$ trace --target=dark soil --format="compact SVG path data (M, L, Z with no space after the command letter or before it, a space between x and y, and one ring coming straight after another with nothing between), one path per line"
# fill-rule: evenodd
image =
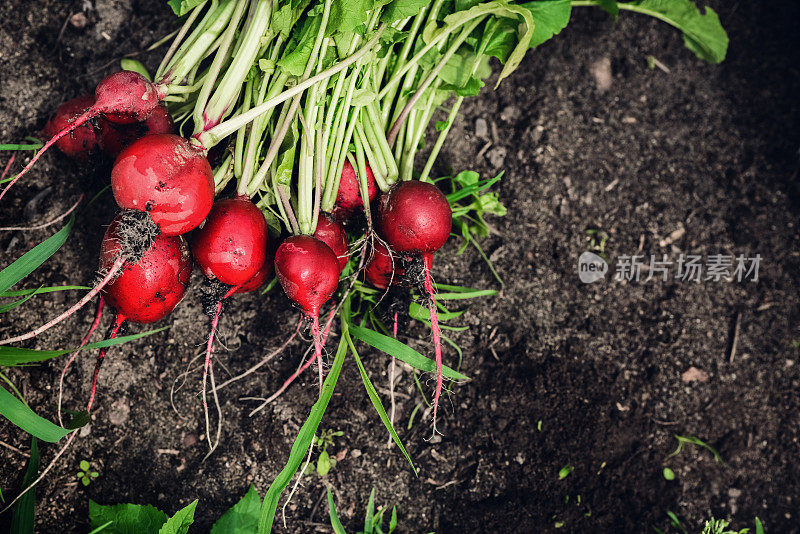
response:
M727 516L741 529L760 517L770 533L800 533L800 396L800 318L798 225L798 48L791 40L800 12L797 2L717 2L713 2L732 38L729 59L719 67L703 64L684 48L679 35L657 21L624 14L616 25L599 11L576 10L571 27L527 58L520 69L496 91L486 90L466 106L440 159L440 171L474 169L487 176L505 169L499 195L510 213L492 222L498 233L482 243L507 284L501 296L474 303L459 322L471 330L452 334L464 351L463 369L473 380L454 387L438 424L445 437L429 442L429 419L405 428L419 396L409 373L404 373L398 391L398 428L421 474L416 478L396 449L387 447L387 434L369 402L354 363L348 360L322 427L345 431L330 451L344 456L325 479L306 477L286 511L286 529L278 516L276 532L329 531L322 489L330 483L349 531L358 530L370 490L376 487L379 503L397 506L402 532L652 532L652 525L667 530L667 510L674 512L690 532L700 532L703 519ZM254 377L222 391L225 428L221 448L206 462L197 372L170 404L170 387L204 342L207 330L196 281L184 303L162 324L171 330L111 351L101 375L99 406L89 429L37 490L37 532L88 532L88 501L150 503L170 513L199 497L195 532L203 532L254 483L262 493L286 461L291 442L317 395L311 375L254 418L240 397L272 393L290 373L309 341L298 342ZM50 1L0 3L0 139L8 143L36 133L59 102L90 90L103 75L116 69L120 55L142 50L175 24L164 2L153 0L96 0L83 31L64 23L83 3ZM738 254L763 256L758 282L604 281L585 286L577 277L577 257L588 248L586 229L601 229L611 236L605 250L612 260L621 255ZM290 335L298 317L281 294L236 296L222 319L218 374L242 372ZM0 211L0 225L36 224L64 211L83 192L90 197L107 182L108 166L79 167L53 152L11 193ZM24 285L88 283L95 277L100 236L116 209L109 194L79 216L70 241ZM455 238L436 259L436 279L476 287L495 287L496 281L473 248L458 257ZM60 359L34 368L5 370L37 411L53 420ZM2 317L0 336L23 330L64 308L76 295L50 294ZM27 345L40 348L75 347L95 312L86 308L74 320ZM85 400L94 357L85 353L67 380L65 406L76 409ZM0 485L6 500L17 493L26 458L0 446ZM0 232L3 266L53 232ZM368 371L378 387L387 385L388 359L363 347ZM674 458L675 434L698 437L721 452L724 465L701 447L688 446ZM88 488L74 484L79 460L89 459L101 474ZM27 450L29 437L7 423L0 423L1 441ZM403 334L418 350L431 350L424 328L414 324ZM707 373L706 381L683 382L681 375L693 366ZM612 74L604 90L595 74L605 62ZM670 70L648 69L647 55L653 55ZM476 137L477 119L487 121L487 138ZM660 243L681 227L686 231L670 245ZM57 448L46 444L42 457L49 462ZM670 483L661 474L667 465L677 474ZM568 464L575 470L561 481L558 471Z

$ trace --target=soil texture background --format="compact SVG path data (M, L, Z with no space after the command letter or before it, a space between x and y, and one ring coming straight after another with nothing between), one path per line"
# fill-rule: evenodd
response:
M528 56L514 76L466 103L438 161L439 174L470 169L486 177L505 170L499 191L509 216L490 220L497 233L481 243L506 283L500 296L471 303L459 323L470 330L451 333L464 352L462 369L472 380L453 386L440 420L441 439L430 440L430 420L408 421L420 397L410 373L403 371L398 388L398 429L421 473L416 477L394 447L369 401L353 360L348 359L322 427L344 431L329 451L341 459L325 479L305 476L276 532L330 532L323 492L329 483L348 531L357 531L373 486L379 503L398 507L401 533L653 532L652 526L667 530L669 510L693 533L711 516L732 518L737 528L752 527L757 515L772 533L800 533L800 254L798 169L800 64L792 37L800 12L797 2L712 2L732 41L727 61L718 66L706 65L684 48L680 35L660 21L623 13L616 24L600 11L576 7L570 27ZM37 490L37 532L88 532L88 501L149 503L171 513L198 497L195 532L203 532L253 484L263 493L279 471L318 391L310 374L257 416L247 416L254 403L239 399L272 393L294 369L309 341L296 342L262 371L223 390L224 430L221 447L206 461L197 371L170 402L170 388L204 344L209 326L200 308L197 273L186 299L161 325L171 329L111 351L100 376L99 403L90 425ZM0 141L9 143L37 134L59 102L89 91L129 53L155 67L158 53L141 52L176 26L166 2L154 0L14 1L0 3ZM610 235L605 251L614 264L621 255L739 255L762 257L758 282L689 281L668 280L580 282L576 267L591 228ZM79 166L53 151L6 197L0 210L0 226L38 224L64 212L83 193L90 198L108 182L109 164ZM263 296L248 294L233 299L221 321L217 371L221 379L244 370L282 343L296 326L297 314L279 291ZM88 284L95 278L100 237L117 209L109 193L80 215L67 244L23 285ZM499 286L474 248L456 256L460 242L454 237L436 258L434 273L437 281L490 289ZM36 367L5 370L37 412L53 420L62 358ZM0 338L31 328L69 305L76 293L42 295L0 319ZM76 347L95 312L89 306L69 322L24 345L35 348ZM86 399L94 357L82 354L66 382L65 407L76 410ZM2 267L54 232L50 230L0 232ZM7 500L18 492L26 457L0 446L0 487ZM380 388L387 386L390 359L362 346L368 373ZM723 464L702 447L688 446L675 457L676 435L695 436L719 450ZM402 338L422 352L431 350L424 326L411 323ZM89 459L101 474L88 488L74 483L80 460ZM29 437L2 420L0 440L27 451ZM67 21L88 5L84 29ZM43 462L51 460L57 447L44 445ZM675 471L673 482L662 477L664 466ZM667 69L647 67L652 55ZM568 464L574 470L561 480L558 472ZM457 354L447 349L446 360L455 365ZM429 394L435 381L421 382ZM0 531L11 520L0 516Z

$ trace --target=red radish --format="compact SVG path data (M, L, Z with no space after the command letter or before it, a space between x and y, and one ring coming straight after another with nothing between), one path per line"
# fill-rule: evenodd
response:
M121 208L147 212L162 234L168 236L181 235L197 227L206 217L212 208L214 196L214 183L212 170L203 150L178 135L155 134L146 136L136 141L119 155L112 170L111 179L114 197Z
M131 124L116 124L103 117L99 117L97 121L99 135L98 143L102 150L110 157L114 159L127 147L138 139L150 134L171 134L175 132L173 119L164 105L159 104L145 121Z
M55 144L60 151L71 158L80 161L86 161L97 145L95 131L91 124L84 123L83 125L73 130L67 135L58 140ZM94 104L95 100L94 95L87 95L74 98L60 105L43 129L43 134L47 137L53 137L61 130L68 127L72 122Z
M0 201L6 193L35 163L51 146L87 121L99 115L104 115L109 120L116 123L127 124L143 121L147 119L159 103L160 93L158 87L139 74L131 71L120 71L106 77L96 87L94 104L51 138L14 179L6 187L0 194Z
M195 232L192 243L192 251L195 259L207 277L231 286L237 286L247 283L262 267L266 258L268 233L265 219L261 211L246 197L216 201L204 225Z
M288 238L278 247L275 258L275 270L277 277L287 296L301 308L305 316L312 320L312 331L315 347L315 358L318 362L320 389L322 386L322 370L321 363L322 341L319 328L319 312L321 307L333 294L338 286L339 272L339 264L335 253L323 242L313 237L304 235L296 235Z
M373 245L371 258L365 268L365 277L370 284L379 289L386 290L391 285L395 286L401 285L405 272L401 265L401 260L398 254L390 252L383 242L376 240Z
M420 254L424 265L424 289L428 296L428 304L432 329L437 370L437 381L434 399L434 433L436 429L436 417L443 379L442 368L441 343L434 289L430 274L433 254L443 246L449 236L452 224L452 211L445 195L434 184L417 181L402 181L381 197L379 208L380 229L393 250L399 253Z
M319 216L317 226L314 233L314 237L326 244L336 254L339 265L339 273L343 271L349 259L349 253L346 233L342 224L332 217L330 214L322 212Z
M341 221L346 221L356 213L364 208L363 199L360 192L359 181L354 168L348 160L345 160L341 176L334 208L331 213L335 218ZM378 191L377 185L371 168L367 164L366 172L369 202L371 202L377 197Z
M114 339L126 320L147 324L158 321L170 313L183 297L188 286L192 269L191 255L183 238L158 235L135 263L126 262L115 279L103 287L103 299L116 310L116 318L109 338ZM136 230L124 225L122 213L116 217L106 230L101 246L100 259L100 272L112 269L118 258L126 256L124 249L130 238L124 234ZM87 410L91 410L95 397L98 374L107 352L107 347L100 350L95 367Z
M127 262L122 268L118 276L103 289L103 295L106 302L117 310L117 314L137 323L152 323L162 318L172 311L183 297L191 275L192 261L186 242L182 238L159 235L154 238L153 243L135 263ZM122 226L122 217L117 215L106 231L101 247L100 260L100 271L104 272L110 269L118 257L123 254L123 238L120 233L127 231Z
M246 282L236 288L235 293L245 293L253 291L260 288L267 280L274 270L274 264L269 257L267 258L257 273Z

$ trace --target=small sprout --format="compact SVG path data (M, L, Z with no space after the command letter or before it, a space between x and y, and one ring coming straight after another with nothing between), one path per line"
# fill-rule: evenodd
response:
M670 468L666 467L663 470L663 477L668 481L673 481L675 478L675 474Z
M542 430L542 424L543 424L542 420L538 420L537 425L537 429L540 433Z
M555 528L559 529L564 527L564 522L562 521L556 521L554 524L554 528Z
M559 474L558 473L559 480L562 480L571 474L574 470L574 466L570 465L572 464L568 464L566 465L560 469Z
M597 471L597 475L600 475L604 468L606 467L607 463L608 462L603 461L600 466L599 470Z
M79 464L80 470L77 474L77 477L81 483L85 486L87 486L91 483L92 479L97 478L100 474L96 471L90 471L91 467L90 463L86 460L82 460Z
M327 451L323 450L320 454L317 462L316 471L318 475L323 476L327 475L331 467L331 459Z

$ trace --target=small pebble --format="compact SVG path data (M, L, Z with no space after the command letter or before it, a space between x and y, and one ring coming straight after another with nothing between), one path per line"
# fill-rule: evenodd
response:
M130 412L130 406L125 398L121 398L112 403L108 417L110 424L118 426L123 424L128 420Z
M592 64L589 69L591 74L595 80L595 82L599 91L604 92L611 88L613 79L611 67L611 61L609 57L606 56L599 59Z
M189 433L183 437L183 445L184 449L188 449L197 444L198 440L197 434Z
M681 377L682 381L686 383L695 382L707 382L709 375L704 371L693 366L688 369L682 373Z
M475 122L475 134L477 138L484 139L488 139L488 124L486 120L482 118L478 118Z
M70 17L70 24L76 29L80 30L85 28L88 23L88 19L84 13L78 12Z

